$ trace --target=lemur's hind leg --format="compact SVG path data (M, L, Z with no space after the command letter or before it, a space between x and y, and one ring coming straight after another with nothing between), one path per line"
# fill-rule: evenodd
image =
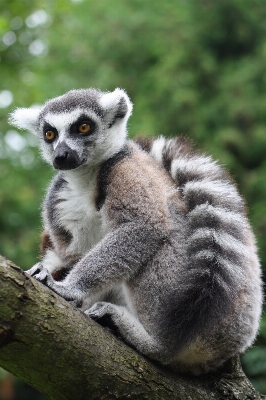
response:
M86 314L96 321L104 317L109 317L117 329L123 340L141 353L150 358L164 363L165 365L172 357L172 353L170 349L164 347L156 337L148 333L147 331L138 319L132 314L125 307L106 302L97 302L89 309L84 312Z

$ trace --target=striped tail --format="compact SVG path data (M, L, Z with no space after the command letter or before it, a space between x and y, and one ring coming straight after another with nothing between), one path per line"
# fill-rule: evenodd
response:
M209 330L212 325L217 326L218 321L223 319L230 314L243 284L245 268L250 261L248 238L250 238L250 228L247 221L244 203L228 176L220 166L210 157L195 152L188 141L182 138L167 140L161 137L148 145L137 141L146 151L169 172L181 192L188 211L186 216L187 226L185 230L187 249L187 259L184 266L184 277L176 292L171 294L165 307L170 310L164 321L171 321L172 325L178 328L179 342L181 346L194 338L196 332Z

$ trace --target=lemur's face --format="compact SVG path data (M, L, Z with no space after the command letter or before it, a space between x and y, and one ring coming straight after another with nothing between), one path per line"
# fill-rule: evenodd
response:
M44 159L56 169L63 170L71 170L86 165L94 166L98 164L112 155L115 151L119 151L125 139L126 133L126 122L131 113L132 105L126 93L122 89L117 89L111 93L105 93L94 89L72 90L62 96L53 99L47 102L43 107L28 109L18 109L11 114L10 121L19 128L25 128L35 132L38 136L40 140L40 145Z
M106 125L103 120L104 110L98 106L98 112L88 107L84 108L77 103L77 107L69 94L58 99L52 100L45 106L40 115L38 131L41 142L41 146L44 158L56 169L63 170L75 169L93 160L96 162L100 155L98 152L99 148L105 148L104 143L104 138L106 134Z
M45 141L45 150L49 155L55 169L61 169L63 170L74 169L84 164L88 160L93 149L92 145L95 140L95 136L100 133L98 125L81 110L79 110L80 112L75 111L66 115L58 115L50 113L45 117L41 127L44 143Z

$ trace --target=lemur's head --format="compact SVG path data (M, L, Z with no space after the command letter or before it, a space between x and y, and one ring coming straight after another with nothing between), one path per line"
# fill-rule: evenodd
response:
M64 170L76 169L82 165L96 165L102 161L107 159L115 153L120 150L124 143L126 136L126 123L132 111L132 103L124 90L118 88L112 92L104 92L94 89L90 89L72 90L61 96L52 99L46 102L43 106L28 108L19 108L10 114L9 122L13 125L21 129L26 129L36 134L40 140L40 144L42 152L43 158L57 169Z

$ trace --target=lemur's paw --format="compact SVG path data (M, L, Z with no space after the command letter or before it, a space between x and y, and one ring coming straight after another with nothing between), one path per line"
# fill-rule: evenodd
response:
M109 329L117 338L122 338L117 324L119 320L123 314L121 311L121 307L111 303L105 302L96 302L91 308L86 310L85 313L87 315L98 323L102 326Z
M33 277L37 280L44 284L44 285L49 286L53 284L53 279L51 276L50 272L45 268L43 266L41 263L38 263L30 269L31 270L26 271L29 275Z
M25 270L26 274L27 274L33 277L35 277L35 275L40 273L43 268L42 264L40 263L42 262L37 262L39 263L36 263L33 267L26 271Z
M105 302L97 302L89 309L85 311L85 314L89 316L93 319L97 320L101 318L106 315L112 315L112 304Z

